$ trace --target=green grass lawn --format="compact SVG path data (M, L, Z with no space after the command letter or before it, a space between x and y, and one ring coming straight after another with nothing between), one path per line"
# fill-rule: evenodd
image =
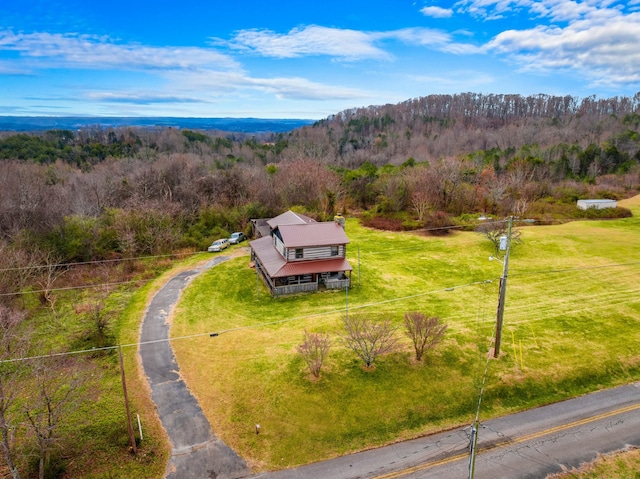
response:
M258 470L289 467L473 422L479 389L494 328L501 263L488 261L493 245L473 232L456 232L446 237L433 238L415 233L389 233L365 229L352 219L347 222L348 258L354 268L352 289L346 292L325 292L273 299L251 269L248 256L240 256L197 277L184 293L173 320L172 336L174 348L184 378L197 397L217 434ZM559 226L523 227L522 242L511 250L501 357L490 360L481 420L640 378L640 247L640 199L624 204L633 209L637 217L613 221L573 222ZM409 341L402 334L403 350L377 359L375 369L366 371L341 338L341 321L348 309L349 314L365 314L373 318L389 317L400 326L405 312L416 310L439 316L449 326L445 342L420 363L414 362ZM319 380L312 380L296 350L305 330L330 333L333 345ZM255 424L261 424L261 434L255 435ZM211 339L208 332L222 333Z

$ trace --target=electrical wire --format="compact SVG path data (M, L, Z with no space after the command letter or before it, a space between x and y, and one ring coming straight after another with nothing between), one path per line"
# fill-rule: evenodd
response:
M240 326L212 332L208 332L198 333L176 337L130 343L111 346L100 348L54 353L48 355L34 356L1 360L0 364L4 363L31 360L53 357L102 351L113 350L123 347L141 346L159 343L163 343L208 336L211 337L216 337L226 333L259 328L268 326L318 317L339 314L345 311L341 308L337 309L313 314L254 324L255 325ZM478 281L420 293L408 296L355 306L349 306L350 310L367 308L428 295L464 288L485 283L485 281Z
M81 262L48 264L42 265L33 265L17 267L1 268L0 272L19 271L34 269L59 268L63 267L78 266L102 264L130 261L154 259L172 257L181 257L203 253L201 250L196 252L182 253L177 253L162 255L119 258L115 259L99 260Z
M64 287L48 289L32 290L8 293L0 293L0 297L14 296L27 294L31 294L53 292L74 290L96 288L124 285L126 284L143 283L151 280L141 280L133 280L120 282L106 283L91 284L75 286Z

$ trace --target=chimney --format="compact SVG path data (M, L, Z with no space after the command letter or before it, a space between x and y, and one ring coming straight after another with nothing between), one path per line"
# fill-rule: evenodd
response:
M344 217L341 215L339 214L334 216L334 222L335 222L340 225L343 229L345 229L346 221Z

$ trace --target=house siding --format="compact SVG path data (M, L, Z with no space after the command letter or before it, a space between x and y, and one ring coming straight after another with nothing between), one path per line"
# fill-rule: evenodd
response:
M274 246L276 249L282 256L286 258L286 252L285 254L286 249L283 242L282 241L278 236L274 236Z
M283 255L287 261L315 260L320 259L328 259L332 258L345 257L345 245L333 245L338 247L338 255L332 255L332 246L312 247L303 248L303 253L302 258L296 258L296 250L301 248L289 248Z

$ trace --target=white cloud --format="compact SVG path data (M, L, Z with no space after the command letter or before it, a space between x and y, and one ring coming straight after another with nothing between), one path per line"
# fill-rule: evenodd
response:
M108 91L109 92L100 91L89 92L84 98L92 101L121 103L146 104L171 103L207 103L207 101L200 97L196 97L171 94L158 93L154 93L146 91L134 91L120 92Z
M194 69L210 67L233 69L238 68L238 64L230 57L213 50L194 47L154 47L135 44L118 44L107 38L88 35L39 33L15 34L11 31L0 31L0 50L17 51L21 57L30 59L31 66L62 68L108 69L121 68L129 70L148 69Z
M420 12L424 15L429 17L438 18L450 18L453 14L453 9L446 9L441 7L435 6L429 6L421 9Z
M547 18L553 21L562 22L568 22L588 17L608 16L618 11L621 7L615 5L615 0L588 0L584 1L576 0L459 0L455 5L457 10L485 20L493 20L510 16L516 13L526 12L537 18Z
M441 30L422 28L409 28L387 31L367 32L324 27L313 25L294 29L285 34L279 34L269 30L247 30L239 32L229 46L238 50L250 51L267 57L288 58L297 58L305 55L314 56L329 56L347 61L370 60L392 60L393 56L377 45L385 41L400 41L408 45L418 45L445 52L461 54L478 53L479 49L471 45L454 43L451 35Z
M508 30L499 34L486 45L490 50L507 55L523 66L527 70L547 70L560 69L575 70L598 84L640 83L640 13L623 14L617 9L599 9L571 22L566 26L540 25L534 28L525 30Z
M252 77L240 72L190 72L186 74L176 72L170 76L173 84L171 88L187 96L198 94L207 99L222 98L231 94L240 94L248 89L274 95L279 99L328 100L334 100L357 99L371 96L371 93L364 90L315 82L299 77L280 77L268 78Z
M348 60L375 59L387 60L391 58L389 54L374 45L375 36L364 32L354 30L331 28L313 25L302 28L295 28L284 34L279 34L269 30L245 30L238 32L230 46L241 50L253 51L264 56L282 58L293 58L308 55L326 55Z
M378 34L378 38L385 39L393 39L401 41L405 44L423 46L439 51L456 54L471 54L482 53L484 50L471 44L461 43L454 42L452 37L449 33L438 30L421 28L407 28Z
M27 75L31 74L30 70L22 67L13 63L6 61L0 61L0 75Z

